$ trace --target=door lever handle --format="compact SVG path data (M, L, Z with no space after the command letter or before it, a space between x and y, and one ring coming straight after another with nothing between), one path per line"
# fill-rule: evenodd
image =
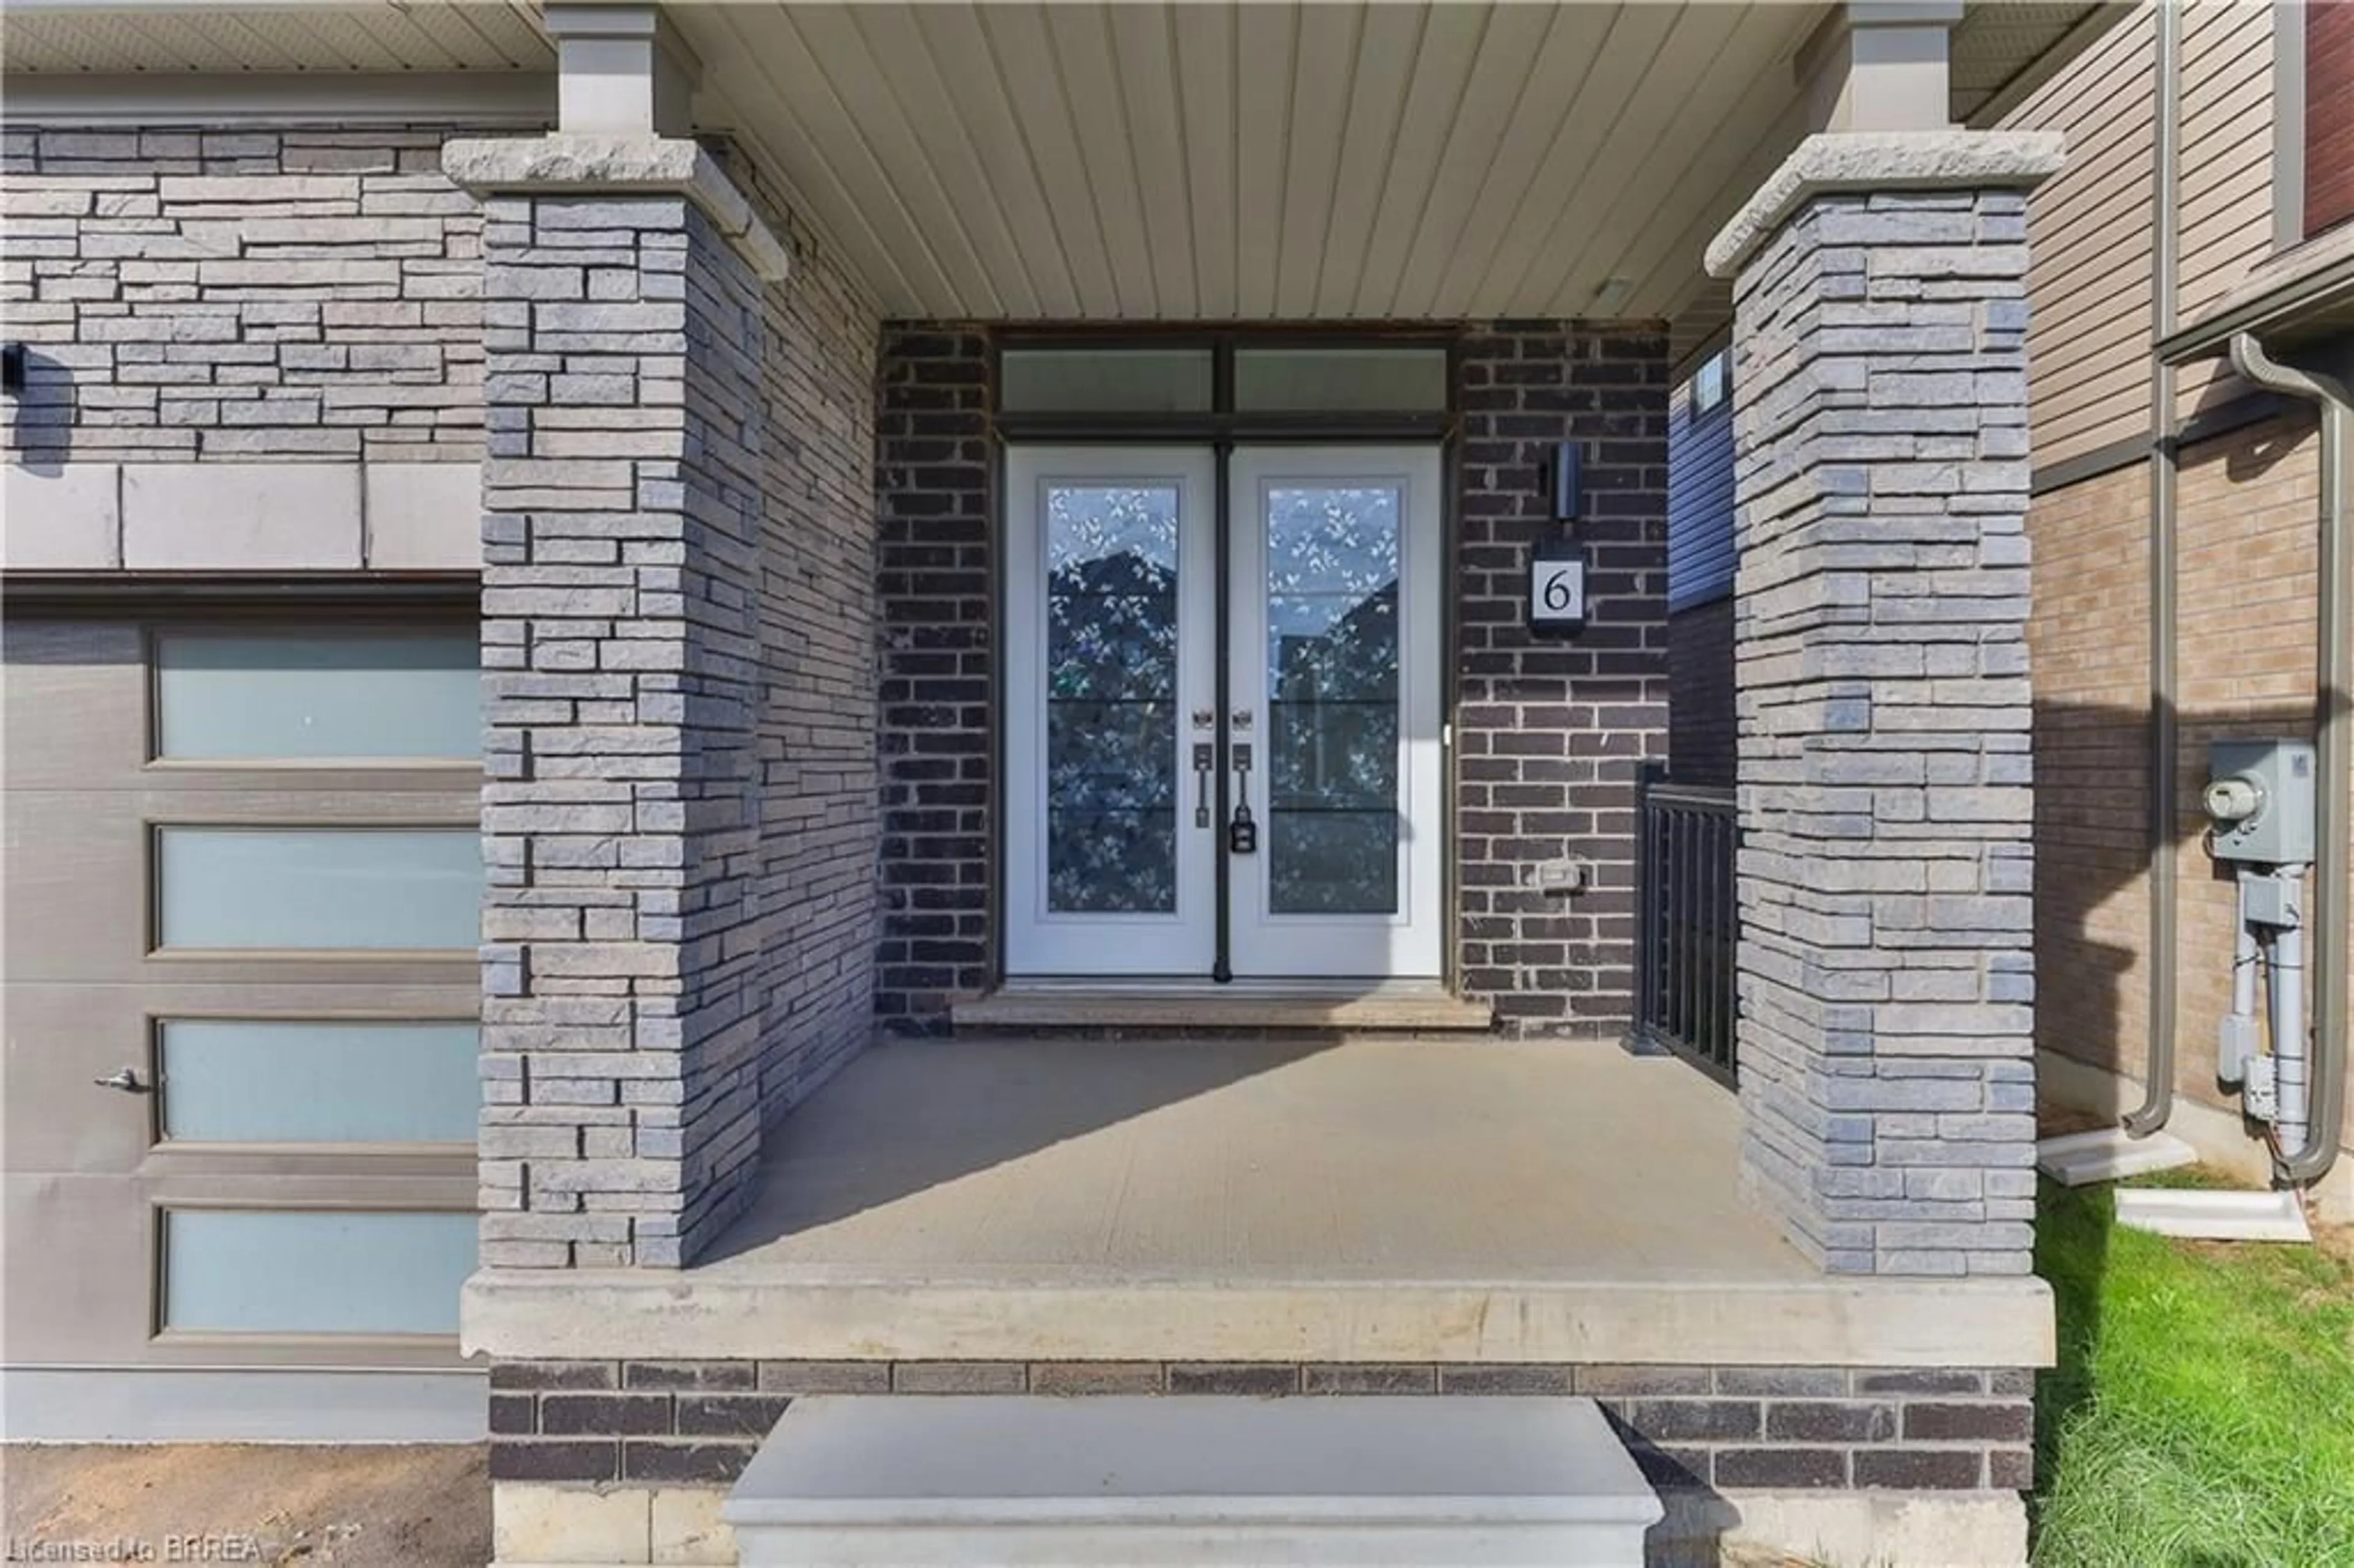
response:
M137 1094L148 1092L150 1086L141 1081L136 1072L129 1067L124 1067L107 1076L93 1078L94 1086L107 1087L127 1093Z

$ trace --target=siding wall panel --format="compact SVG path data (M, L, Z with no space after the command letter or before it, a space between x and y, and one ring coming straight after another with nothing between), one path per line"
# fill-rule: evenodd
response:
M2031 206L2031 408L2035 461L2041 466L2132 437L2147 427L2152 228L2148 193L2154 161L2154 14L2146 6L2031 97L2006 122L2008 128L2061 130L2070 141L2069 166L2036 194Z
M1671 401L1669 484L1669 591L1670 609L1678 610L1731 595L1734 567L1733 439L1728 402L1695 418L1691 414L1691 389L1689 381L1676 389Z
M2196 4L2184 10L2183 46L2181 230L2179 315L2186 323L2214 305L2271 252L2274 89L2273 9L2260 5ZM2245 388L2220 360L2186 366L2179 379L2178 412L2183 417L2242 395Z

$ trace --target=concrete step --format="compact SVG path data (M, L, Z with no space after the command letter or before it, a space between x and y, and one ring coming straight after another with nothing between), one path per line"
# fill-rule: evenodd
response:
M1591 1400L1526 1397L810 1397L793 1402L722 1507L746 1568L990 1565L1348 1564L1354 1568L1487 1564L1638 1568L1645 1533L1665 1510Z
M2041 1139L2036 1146L2038 1170L2069 1187L2119 1180L2196 1164L2197 1153L2186 1141L2161 1131L2136 1139L2118 1126Z
M954 1003L951 1019L958 1031L1079 1031L1264 1033L1487 1033L1493 1027L1493 1006L1453 997L1437 983L1391 982L1358 986L1310 982L1280 982L1012 981L987 995Z

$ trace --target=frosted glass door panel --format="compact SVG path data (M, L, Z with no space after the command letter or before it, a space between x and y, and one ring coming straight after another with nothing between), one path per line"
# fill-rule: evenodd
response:
M480 1100L478 1025L470 1022L385 1022L317 1020L166 1020L159 1025L163 1123L165 1138L180 1141L299 1143L434 1141L472 1143L475 1139Z
M479 832L472 829L320 829L173 826L158 830L160 941L166 949L470 949L478 946L482 874Z
M1046 489L1047 624L1048 908L1054 912L1169 913L1176 904L1178 766L1178 493L1174 486L1116 487L1051 484Z
M240 633L211 632L162 633L156 638L157 754L167 759L466 758L480 754L481 710L478 645L472 630L427 632Z
M1007 455L1006 643L1007 963L1013 975L1206 973L1215 955L1214 826L1198 809L1212 776L1193 764L1193 747L1215 740L1213 461L1206 450L1014 448Z
M1440 973L1443 939L1439 609L1441 525L1438 451L1434 448L1240 448L1233 457L1230 687L1234 741L1257 740L1258 760L1246 779L1262 826L1256 853L1230 856L1232 967L1238 977L1434 978Z
M472 1213L303 1210L291 1211L183 1209L164 1215L164 1323L168 1330L200 1331L355 1334L455 1334L461 1287L476 1265L477 1221Z
M1278 486L1266 493L1264 609L1267 629L1268 768L1267 842L1270 907L1274 913L1394 914L1397 909L1400 496L1394 486Z

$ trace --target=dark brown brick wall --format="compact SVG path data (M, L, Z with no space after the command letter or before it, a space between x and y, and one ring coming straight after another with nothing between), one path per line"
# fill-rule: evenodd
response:
M1665 503L1668 347L1664 334L1644 323L1469 325L1460 342L1455 668L1458 979L1464 993L1492 1000L1511 1032L1610 1033L1627 1023L1632 979L1633 785L1640 761L1666 751ZM979 328L896 323L885 329L878 388L877 470L883 659L883 916L876 1012L895 1031L939 1031L951 995L983 989L992 977L993 462L988 334ZM1584 442L1585 508L1575 535L1590 550L1590 625L1574 639L1531 634L1524 617L1527 551L1553 527L1539 479L1560 440ZM1538 893L1531 885L1537 863L1574 853L1595 863L1597 885L1573 896Z
M2306 83L2304 232L2308 238L2354 217L2354 0L2315 0L2304 7Z
M946 1001L954 992L981 990L990 980L992 642L992 490L989 341L981 330L889 323L884 330L877 394L878 596L882 624L882 927L876 980L876 1014L889 1027L906 1030L944 1029Z
M1473 332L1461 344L1456 773L1459 982L1466 994L1490 1000L1511 1032L1598 1033L1623 1029L1631 1015L1634 910L1634 786L1643 759L1664 754L1667 741L1666 529L1668 346L1663 330L1541 323L1497 324ZM1584 514L1574 532L1589 554L1589 623L1575 639L1531 632L1525 618L1528 552L1554 527L1539 478L1561 440L1584 442ZM1594 862L1594 885L1574 896L1538 892L1531 884L1537 864L1568 854Z
M794 1395L818 1393L1222 1394L1246 1396L1394 1394L1583 1395L1596 1399L1655 1485L1726 1489L2027 1489L2031 1484L2032 1373L2017 1370L1633 1366L939 1361L505 1361L492 1368L492 1473L494 1479L730 1485Z
M1727 597L1673 612L1669 620L1670 723L1669 752L1670 775L1678 783L1730 787L1734 781L1737 734L1734 684L1734 600Z

